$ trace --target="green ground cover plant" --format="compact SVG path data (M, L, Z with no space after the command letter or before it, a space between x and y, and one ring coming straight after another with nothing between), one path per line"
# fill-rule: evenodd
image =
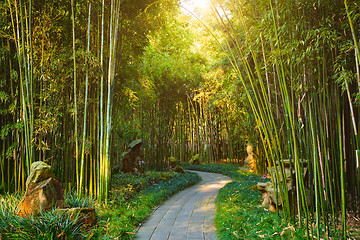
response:
M111 195L110 200L108 205L97 205L94 197L83 195L79 198L74 191L65 193L65 202L68 207L96 207L98 215L98 226L92 230L87 229L82 229L77 217L70 218L68 215L53 211L44 213L37 217L21 218L16 213L16 207L19 203L21 199L21 195L17 194L10 195L10 194L0 196L0 239L41 239L45 240L52 239L113 239L117 237L120 239L132 239L135 231L141 222L145 220L157 205L175 193L183 189L200 181L200 177L196 174L192 173L183 174L171 172L154 172L152 171L141 174L127 174L121 173L113 176Z
M219 173L230 176L233 181L220 190L219 194L216 201L217 209L217 213L215 219L217 230L217 235L219 239L229 240L232 239L305 239L305 229L297 228L293 225L288 223L281 215L271 212L267 209L261 206L262 199L261 194L258 190L253 190L250 188L259 182L270 181L267 179L262 181L262 177L244 170L239 170L239 166L231 165L214 164L198 165L183 164L184 168L193 170Z
M140 223L144 221L154 209L157 206L163 201L179 191L200 181L201 179L197 174L191 173L184 174L169 172L149 172L139 175L123 174L115 175L112 180L112 187L109 205L100 209L99 214L99 227L96 234L100 239L132 239Z
M19 217L16 213L16 208L22 197L18 194L8 195L0 196L0 239L21 239L26 240L35 239L39 240L60 239L81 239L85 238L85 234L81 228L79 217L77 216L70 217L69 215L54 211L46 212L36 217L33 216L26 218Z

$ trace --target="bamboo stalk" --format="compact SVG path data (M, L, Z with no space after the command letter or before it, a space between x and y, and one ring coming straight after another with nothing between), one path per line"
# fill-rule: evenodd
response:
M74 0L71 0L71 4L72 16L71 14L72 22L72 26L73 54L73 74L74 82L73 80L74 95L73 93L74 101L74 128L75 148L75 153L76 171L76 175L77 193L79 196L80 192L80 179L79 158L79 154L78 133L78 119L77 98L77 81L76 64L76 60L75 31L75 15L74 4Z
M91 20L91 2L89 2L88 24L87 39L87 52L86 73L86 81L85 86L86 84L85 95L84 116L83 130L82 147L81 159L80 180L79 193L78 195L80 199L81 195L81 194L83 190L84 174L85 156L86 136L87 116L88 95L89 75L89 66L90 50L90 40Z
M100 58L101 71L100 82L100 103L99 101L100 107L100 124L99 147L99 162L98 181L98 185L97 189L98 191L97 196L98 194L98 200L101 201L103 194L103 181L102 177L103 173L101 172L103 168L104 152L104 116L103 118L104 112L103 108L104 102L104 49L104 27L105 9L104 11L105 0L103 0L102 3L102 7L101 28L101 37Z

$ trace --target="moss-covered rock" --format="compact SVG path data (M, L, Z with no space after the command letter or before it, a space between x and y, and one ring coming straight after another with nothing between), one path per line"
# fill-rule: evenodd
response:
M195 165L200 165L201 161L200 156L200 154L195 154L191 159L189 162L190 164Z
M179 164L179 163L176 158L175 158L171 156L171 157L168 158L169 164L170 166L174 168L175 167Z
M179 165L176 165L175 170L175 172L182 173L186 173L184 169Z
M30 169L30 173L26 181L26 187L28 188L30 184L35 184L50 178L53 177L54 179L54 176L51 169L51 166L42 161L39 161L32 163Z
M80 221L82 225L88 226L92 226L96 225L97 221L97 217L96 213L95 208L90 207L82 208L78 207L76 208L66 208L56 209L55 211L60 213L69 215L71 219L74 219Z
M131 149L137 146L142 144L143 142L143 140L142 139L138 139L133 141L128 145L128 149Z
M64 202L63 190L60 183L56 180L51 170L51 166L41 161L32 163L30 169L30 173L26 181L26 192L18 206L17 214L22 217L28 216L32 214L38 214L42 211L46 211L56 207L62 207Z

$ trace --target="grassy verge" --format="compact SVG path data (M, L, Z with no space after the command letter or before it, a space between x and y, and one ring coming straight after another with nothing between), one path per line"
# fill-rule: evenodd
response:
M84 239L86 234L81 227L79 216L70 217L69 215L54 211L45 212L38 216L32 216L25 218L19 217L16 213L16 208L22 197L18 194L14 194L12 195L4 195L0 196L0 239L15 239L30 240L35 239L39 240L58 239ZM77 200L76 195L72 193L66 194L66 201L69 207L84 207L91 206L95 203L91 198L85 197L80 200Z
M112 189L112 200L108 207L101 208L99 212L100 225L98 229L101 239L132 239L136 230L140 223L146 219L156 206L169 197L179 191L200 181L200 177L198 175L191 173L184 174L163 172L164 173L154 172L150 172L143 175L136 176L127 174L122 174L114 176Z
M16 215L16 206L20 203L21 196L17 194L9 195L0 195L0 239L41 239L45 240L52 239L132 239L135 231L138 225L147 218L154 208L163 201L175 193L183 189L200 181L200 177L194 173L183 174L168 172L149 172L137 175L125 174L118 174L113 177L111 195L111 200L108 206L96 206L99 225L90 231L82 228L78 221L78 217L69 217L68 215L53 211L48 212L36 217L22 218ZM84 196L79 199L75 192L65 194L65 201L67 206L72 207L93 207L95 202L91 197Z
M226 240L237 239L304 239L305 231L296 227L288 224L282 217L275 213L270 212L265 208L261 206L262 198L259 191L249 189L254 185L262 181L260 176L245 171L239 170L237 166L229 165L208 164L204 165L184 165L183 167L187 169L219 173L227 175L232 178L233 181L220 190L219 194L216 201L217 211L215 221L217 229L218 238Z

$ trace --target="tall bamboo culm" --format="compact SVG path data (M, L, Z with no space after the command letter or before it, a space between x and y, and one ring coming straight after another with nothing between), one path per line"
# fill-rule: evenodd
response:
M20 101L22 107L21 110L21 118L23 123L24 143L22 146L26 146L23 150L25 158L18 158L17 163L17 168L14 168L15 184L16 190L24 190L24 180L27 174L29 174L31 164L34 160L33 135L34 125L33 96L32 92L33 88L32 43L32 34L31 29L32 21L31 17L32 11L32 2L31 0L24 3L21 0L12 2L9 0L8 2L13 32L13 37L17 51L17 57L19 69L20 89L21 98ZM11 170L9 166L7 170ZM20 170L25 169L25 172ZM21 160L25 159L25 161Z
M227 39L223 46L223 50L227 55L247 95L257 123L257 128L262 139L264 152L267 159L267 166L274 169L272 178L278 190L277 201L281 202L283 207L282 213L286 219L306 228L307 238L315 237L319 239L325 235L346 239L346 211L350 209L352 205L351 201L345 202L346 195L353 199L358 198L358 193L352 189L358 189L357 171L346 170L345 166L356 169L359 149L356 120L350 90L346 76L344 82L346 94L342 97L340 88L330 74L335 74L329 64L335 62L336 48L324 47L316 51L317 59L313 60L305 54L303 68L299 68L297 62L291 61L291 55L284 50L286 36L280 35L281 25L288 16L279 14L279 5L274 5L274 1L268 1L269 16L271 20L267 27L270 32L268 36L260 35L256 36L261 44L258 48L237 36L238 30L234 26L231 19L238 18L241 27L250 38L251 34L245 23L246 19L242 11L242 6L240 2L236 2L230 18L224 6L211 1L212 12L218 20L218 24L222 26ZM278 181L286 178L284 163L285 158L289 160L290 168L293 172L292 184L293 188L289 190L286 181ZM273 94L278 101L276 108L269 97L269 81L279 88ZM353 33L356 63L358 68L358 49L355 31L351 23L352 19L348 11L349 22ZM341 234L337 234L338 212L341 212ZM269 79L269 68L264 66L274 65L273 79ZM352 131L346 132L345 127L349 122L352 126ZM346 185L347 181L353 182L354 186ZM326 46L328 39L320 42ZM244 50L244 43L248 49ZM358 211L356 206L353 211Z

